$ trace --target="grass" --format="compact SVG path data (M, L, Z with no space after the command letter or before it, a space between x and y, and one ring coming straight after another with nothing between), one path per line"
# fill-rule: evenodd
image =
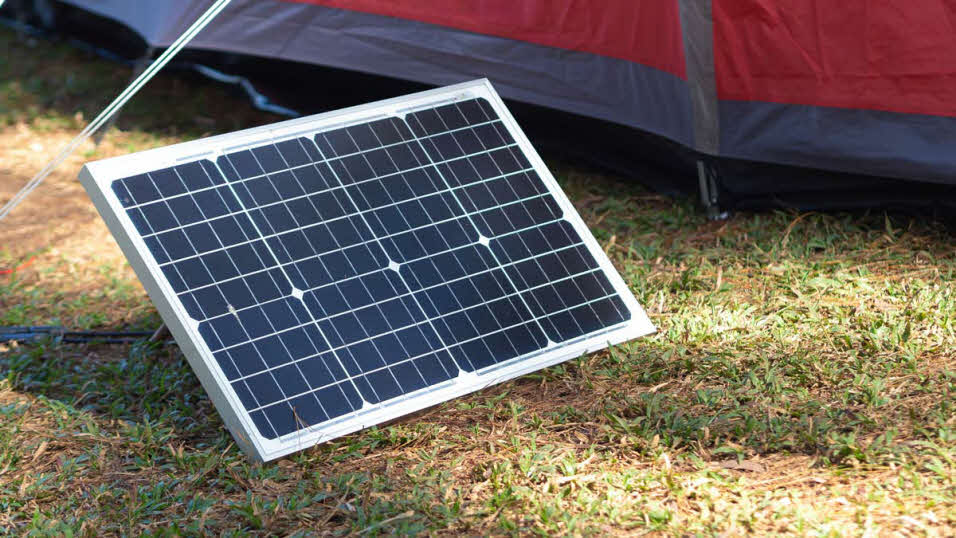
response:
M624 178L603 176L573 163L552 162L557 176L659 329L656 335L581 358L265 465L252 465L240 454L176 346L70 346L51 341L0 349L0 528L14 535L186 534L625 534L700 535L785 534L820 536L890 535L951 536L956 525L956 264L952 233L930 221L877 214L773 212L735 215L725 222L709 222L688 201L657 197ZM0 325L60 323L73 327L149 327L159 323L154 309L74 178L81 162L274 120L216 85L170 74L156 79L98 148L86 147L0 227L0 269L35 255L34 264L0 280ZM0 29L0 134L0 194L5 200L127 80L129 71L52 42L24 41ZM173 99L180 105L160 117L150 112Z

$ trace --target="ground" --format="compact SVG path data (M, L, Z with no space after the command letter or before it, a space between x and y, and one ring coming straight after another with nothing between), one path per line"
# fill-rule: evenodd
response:
M952 232L931 220L888 215L778 212L736 214L724 222L709 222L691 203L646 192L633 177L607 177L578 164L548 159L563 186L659 329L656 335L566 363L265 465L253 465L239 452L176 346L13 344L0 349L0 529L17 534L409 534L847 535L953 535L956 527L956 256ZM30 264L0 277L0 325L55 324L76 328L152 328L160 322L155 310L75 178L83 162L274 121L226 88L173 72L159 78L137 97L99 147L85 145L7 219L0 222L0 270ZM124 86L130 70L57 43L0 30L0 199L5 201Z

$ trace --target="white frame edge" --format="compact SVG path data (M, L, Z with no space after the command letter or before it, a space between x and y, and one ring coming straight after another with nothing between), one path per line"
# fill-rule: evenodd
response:
M576 357L652 333L656 330L632 293L487 79L474 81L363 105L85 164L80 173L80 180L200 381L240 448L250 457L258 461L267 461L455 398ZM181 304L111 188L111 181L200 159L213 159L224 153L393 115L400 116L417 109L473 98L485 98L495 110L564 212L564 217L577 231L630 311L630 320L600 333L513 359L465 379L460 377L379 404L371 409L356 411L309 429L294 432L272 440L262 437Z

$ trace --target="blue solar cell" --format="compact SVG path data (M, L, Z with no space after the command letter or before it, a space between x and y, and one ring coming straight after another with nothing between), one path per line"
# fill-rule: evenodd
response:
M306 193L312 194L324 191L330 189L330 184L326 177L332 178L330 173L325 173L316 165L295 168L294 175L299 184Z
M300 427L297 423L296 417L297 415L296 411L289 402L283 402L264 408L263 411L266 420L276 433L276 435L282 435L294 431Z
M136 203L132 196L127 188L126 184L131 182L132 178L125 180L119 180L112 182L111 187L114 194L124 208L128 208Z
M244 379L244 381L254 396L259 405L266 405L284 400L285 396L284 392L280 387L276 379L273 375L273 371L267 371L267 372L251 376Z
M135 176L114 182L114 185L119 184L124 186L132 200L132 204L144 204L161 198L162 196L150 178L145 174ZM118 187L114 187L115 192Z
M183 229L177 229L171 231L159 234L157 237L160 247L168 257L172 261L178 260L195 255L196 253Z
M326 157L331 157L356 153L359 149L351 135L349 134L348 129L338 129L316 135L316 141L319 145L320 150L324 153Z
M284 161L275 146L271 145L260 146L253 149L252 154L259 167L266 173L271 173L287 169L289 165Z
M295 334L295 330L287 331L259 339L253 341L256 350L268 367L274 367L289 363L290 358L288 348L283 340L291 334Z
M235 367L241 376L248 376L262 371L267 367L255 346L251 343L245 343L230 349L216 353L215 356L221 360L228 359Z
M197 254L201 254L222 249L224 246L209 223L202 222L182 228L182 232L185 236L190 249ZM172 259L179 259L175 255Z
M403 389L399 384L393 371L387 367L379 370L374 370L365 376L366 381L374 388L374 403L376 403L397 397L404 393Z
M175 168L168 168L166 169L158 170L148 173L147 176L152 183L156 186L163 198L169 198L183 193L187 190Z
M306 394L292 398L289 403L294 419L295 429L304 428L327 421L329 417L319 402L314 394L306 393Z
M410 361L416 368L424 380L427 385L434 385L448 380L458 374L457 369L454 365L454 361L448 353L443 351L437 354L428 354Z
M140 211L148 226L148 229L155 233L178 227L178 224L174 215L169 206L166 202L161 201L159 202L151 203L141 207Z
M315 394L322 407L330 418L339 417L362 407L362 401L353 383L340 383L333 386L317 390Z
M226 173L227 179L233 182L262 175L264 172L251 151L244 150L221 157L217 160L220 168Z
M303 139L294 139L277 143L276 148L280 154L286 166L294 168L311 165L314 159L310 157L303 146ZM298 170L295 172L298 174Z
M321 387L333 384L337 379L341 379L344 375L337 375L332 372L340 372L336 365L334 365L334 360L330 353L307 358L298 362L297 364L308 384L313 387Z
M240 381L232 384L233 389L235 390L242 404L247 408L253 408L257 407L257 402L245 381Z
M199 322L199 332L262 436L273 438L334 419L362 408L364 401L375 404L444 382L465 371L494 366L546 347L614 326L628 319L627 309L542 181L487 102L475 99L235 152L113 182L112 188L189 315Z

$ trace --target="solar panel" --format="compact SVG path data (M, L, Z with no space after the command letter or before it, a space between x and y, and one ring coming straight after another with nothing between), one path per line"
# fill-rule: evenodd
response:
M253 458L268 460L558 362L651 332L653 326L488 82L477 81L377 103L88 164L80 175L83 183L239 445Z

